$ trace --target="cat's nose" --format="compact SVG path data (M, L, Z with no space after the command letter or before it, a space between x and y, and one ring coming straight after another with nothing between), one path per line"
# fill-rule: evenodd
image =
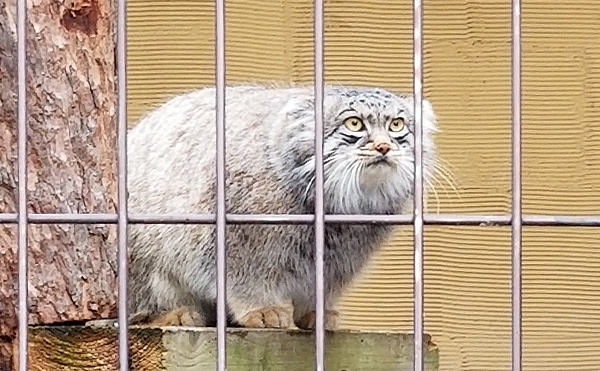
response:
M384 142L381 142L375 145L375 150L376 150L382 154L385 155L388 153L391 148L389 144Z

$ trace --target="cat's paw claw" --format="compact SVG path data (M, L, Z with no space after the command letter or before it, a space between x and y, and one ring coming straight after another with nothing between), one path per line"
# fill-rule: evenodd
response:
M196 326L201 327L206 325L204 317L197 311L192 307L187 306L183 306L160 315L149 322L150 325L155 326Z
M288 328L291 323L291 316L288 309L280 306L271 306L267 307L264 307L250 312L245 315L238 321L241 326L252 328Z
M310 311L299 318L296 322L296 326L301 329L308 330L314 330L316 323L316 315L315 311ZM334 310L326 310L324 317L324 326L325 330L332 331L336 329L339 316L339 312Z

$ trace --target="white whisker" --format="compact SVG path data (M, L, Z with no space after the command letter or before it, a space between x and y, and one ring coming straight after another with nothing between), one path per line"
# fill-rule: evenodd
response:
M425 180L429 188L433 191L436 202L436 213L439 214L440 212L440 200L437 192L434 185L432 183L428 178L425 178Z
M433 162L434 168L434 176L438 176L446 182L452 189L456 195L460 196L460 195L454 183L452 175L439 163Z

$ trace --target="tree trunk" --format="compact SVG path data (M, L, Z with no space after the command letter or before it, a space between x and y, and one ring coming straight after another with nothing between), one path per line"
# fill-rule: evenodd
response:
M27 45L28 173L28 210L34 213L114 213L116 196L116 137L115 12L114 0L28 0ZM116 227L105 225L30 225L28 250L29 294L29 324L42 324L103 318L116 315ZM16 0L2 0L0 7L0 213L15 213L17 209L17 132L16 128L17 88ZM17 225L0 224L0 370L8 370L10 342L16 334L17 240Z

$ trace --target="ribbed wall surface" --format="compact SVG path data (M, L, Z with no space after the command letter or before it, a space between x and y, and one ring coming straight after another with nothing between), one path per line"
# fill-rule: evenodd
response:
M523 2L523 61L524 209L528 213L600 214L600 3L596 0L529 0ZM429 202L431 211L462 213L506 213L510 211L510 0L425 0L425 92L437 111L442 132L438 139L441 156L451 164L456 192L442 180ZM501 371L510 369L510 228L426 227L426 330L432 334L441 351L441 371ZM525 228L523 237L524 363L526 371L600 371L600 229L587 228ZM142 113L169 95L214 82L214 10L213 1L169 1L129 0L129 112L132 124ZM376 86L410 91L412 87L412 1L354 0L326 1L326 81ZM230 83L249 81L313 81L312 0L269 1L229 0L227 4L227 78ZM402 227L343 301L344 327L411 330L412 326L412 229Z

